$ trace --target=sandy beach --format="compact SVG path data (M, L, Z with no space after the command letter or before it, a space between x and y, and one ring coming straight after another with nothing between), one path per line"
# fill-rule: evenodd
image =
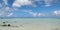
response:
M48 23L44 22L45 23L41 22L43 23L37 23L27 24L21 25L17 27L10 27L6 26L8 27L0 26L0 30L60 30L60 26L56 24L52 23Z

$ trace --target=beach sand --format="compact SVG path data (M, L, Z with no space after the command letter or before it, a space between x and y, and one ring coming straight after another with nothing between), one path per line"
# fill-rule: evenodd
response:
M23 24L25 25L18 24L21 26L15 27L10 26L10 27L7 26L3 27L5 26L0 26L0 30L60 30L60 26L57 24L44 22L39 22L41 23L37 22L39 23L29 23L31 24L27 23L29 24Z

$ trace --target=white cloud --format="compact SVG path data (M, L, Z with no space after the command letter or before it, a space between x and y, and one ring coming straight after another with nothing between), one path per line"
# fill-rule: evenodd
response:
M15 11L15 9L11 8L8 6L6 6L5 9L5 11L10 12Z
M2 7L1 3L0 5L0 9Z
M52 6L53 3L58 3L59 0L45 0L45 6L47 7Z
M10 7L7 7L5 8L7 12L8 11L10 10Z
M59 16L60 14L60 10L57 10L53 12L54 15Z
M4 11L1 11L0 9L0 16L3 16L4 15Z
M46 15L42 13L38 13L39 18L40 16L44 16Z
M34 17L38 16L37 15L37 13L31 12L28 13L30 14Z
M42 1L40 0L32 0L35 1Z
M29 14L30 14L34 17L41 17L46 15L42 13L33 12L29 12Z
M13 13L11 13L13 9L14 8L9 8L11 7L7 6L7 0L1 0L4 2L0 3L0 17L3 17L12 16Z
M11 13L4 11L0 10L0 17L9 17L13 16L13 13Z
M38 2L38 4L44 4L45 3L45 5L46 7L52 6L52 3L57 3L58 0L16 0L14 2L13 5L12 5L13 7L21 7L21 6L28 5L32 6L32 7L37 7L37 4L35 4L35 2ZM43 2L45 2L43 3Z
M25 10L22 12L25 12L29 14L33 17L36 17L37 15L37 13L32 11L33 10Z
M45 0L45 6L47 7L51 6L51 4L53 0Z
M22 11L25 12L29 14L33 17L40 17L45 16L45 14L36 12L34 12L31 10L26 10Z
M54 0L35 0L32 2L38 2L38 4L44 4L46 5L44 6L48 7L52 5L53 1L56 1ZM43 3L43 2L44 2L45 3Z
M8 0L3 0L6 5L8 5L8 2L7 4Z
M44 5L47 7L52 6L49 4Z
M13 7L20 7L26 5L32 5L32 4L31 0L15 0L14 4L13 2Z
M10 13L7 15L8 17L13 16L13 13Z
M10 7L6 6L8 3L7 2L8 0L3 0L5 2L1 4L0 2L0 8L2 11L0 11L0 16L12 16L13 15L13 13L11 13L12 11L11 10L13 10L12 8L10 8ZM20 7L25 5L32 5L33 7L36 7L37 5L33 4L33 1L32 0L15 0L13 4L13 7ZM26 12L32 15L33 17L37 17L38 16L40 17L40 16L45 16L45 14L41 13L34 12L30 10L30 11L23 11ZM47 7L51 6L51 3L53 3L53 1L55 1L55 0L43 0L45 2L45 5ZM54 15L60 15L60 11L59 10L57 10L53 12ZM40 3L41 0L34 0ZM14 8L14 10L18 10L16 8ZM8 13L7 11L9 11ZM4 4L4 3L6 3ZM3 10L5 10L3 11ZM4 7L3 6L4 6ZM5 12L6 11L6 12ZM7 12L7 13L6 12ZM7 15L8 14L8 15Z

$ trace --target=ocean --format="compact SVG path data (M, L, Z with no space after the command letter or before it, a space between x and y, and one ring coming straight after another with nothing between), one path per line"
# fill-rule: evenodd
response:
M56 30L60 30L60 18L4 18L0 19L0 30ZM1 25L3 25L3 22L6 22L6 24L11 24L11 26L2 26ZM5 29L3 29L3 28L4 28Z

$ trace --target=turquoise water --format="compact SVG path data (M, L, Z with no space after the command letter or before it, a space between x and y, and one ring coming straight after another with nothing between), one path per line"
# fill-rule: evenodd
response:
M0 23L7 21L7 22L12 23L34 23L41 22L45 22L56 23L60 23L60 19L58 18L2 18L4 19L0 19Z
M10 19L15 20L17 19L18 20L26 20L24 19L29 20L60 20L59 18L2 18L8 20ZM1 18L0 20L2 20Z
M52 22L60 22L60 19L58 18L2 18L4 19L0 19L0 22L5 21L12 21L10 22L15 21L24 21L22 22L27 21L25 22L30 21L32 22L33 20L35 22L39 21L43 22L41 21Z
M58 18L2 18L4 19L0 19L0 23L4 22L13 23L37 23L41 22L52 23L60 23L60 19Z

